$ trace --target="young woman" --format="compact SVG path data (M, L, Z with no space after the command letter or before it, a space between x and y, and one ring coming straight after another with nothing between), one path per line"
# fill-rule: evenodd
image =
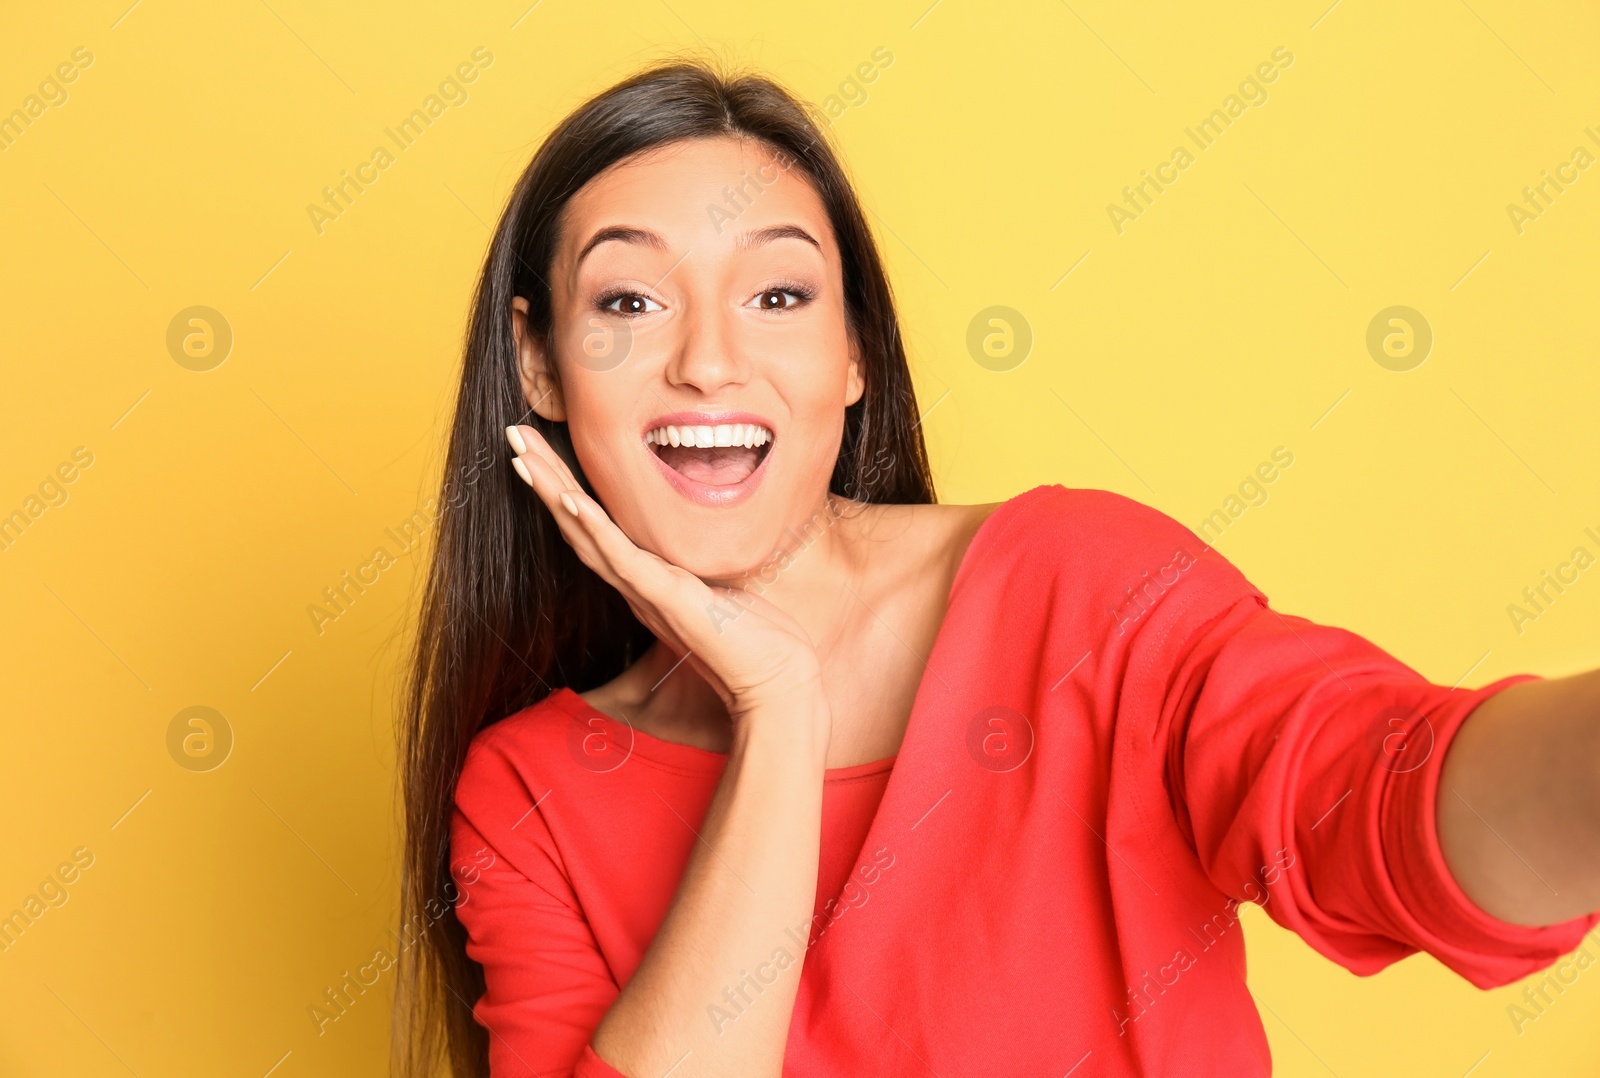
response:
M1516 675L1470 691L1434 684L1358 635L1279 612L1226 560L1165 514L1109 492L1041 485L995 505L937 505L891 291L860 206L837 160L802 106L771 82L678 64L643 72L589 101L550 134L515 187L478 285L446 474L498 444L506 459L444 513L426 592L406 730L407 924L419 931L404 995L404 1068L421 1075L447 1056L458 1075L1268 1075L1268 1042L1246 986L1238 904L1251 900L1336 962L1362 975L1424 950L1482 988L1552 965L1600 918L1600 672L1558 680Z

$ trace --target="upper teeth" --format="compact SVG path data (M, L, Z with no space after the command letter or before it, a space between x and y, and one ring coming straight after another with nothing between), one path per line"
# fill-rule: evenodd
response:
M763 445L772 440L772 432L756 424L722 424L713 426L705 425L668 425L648 431L644 440L648 444L695 447L730 447L735 446L754 447Z

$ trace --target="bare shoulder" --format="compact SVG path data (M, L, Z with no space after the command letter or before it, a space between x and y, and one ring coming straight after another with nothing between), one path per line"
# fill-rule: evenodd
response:
M921 504L871 505L862 515L856 537L870 552L868 558L876 567L874 574L891 590L897 590L910 576L934 584L935 591L942 590L936 580L943 577L945 589L958 568L971 542L989 515L1004 502L979 504Z
M937 541L938 545L948 550L953 547L955 560L959 562L961 554L989 516L1005 502L976 504L932 504L913 507L924 515L924 526Z

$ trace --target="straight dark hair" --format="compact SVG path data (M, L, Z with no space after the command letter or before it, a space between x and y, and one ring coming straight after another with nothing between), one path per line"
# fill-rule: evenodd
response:
M480 730L545 698L559 685L582 692L620 675L654 642L617 591L581 562L542 503L511 470L503 428L518 421L538 428L592 496L565 425L531 413L519 379L512 324L512 298L527 298L529 329L553 347L549 272L566 204L590 179L635 154L684 140L727 136L754 138L787 159L821 196L841 253L846 317L862 357L865 393L848 409L829 491L864 502L926 505L936 499L892 293L863 211L839 160L801 102L764 76L723 74L701 61L677 61L650 68L593 97L560 123L541 145L518 181L498 222L477 284L446 457L439 523L422 596L403 699L400 738L405 835L401 905L402 939L392 1069L405 1078L431 1078L446 1061L454 1078L487 1078L489 1037L470 1012L484 990L483 969L465 953L466 934L455 914L449 840L455 788L469 743ZM461 477L475 476L466 493Z

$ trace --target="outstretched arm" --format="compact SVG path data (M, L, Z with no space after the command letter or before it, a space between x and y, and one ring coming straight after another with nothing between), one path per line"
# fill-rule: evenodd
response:
M1522 682L1491 696L1464 721L1447 749L1436 801L1438 838L1448 866L1460 887L1482 910L1506 922L1532 926L1551 925L1600 910L1600 669L1563 678Z

